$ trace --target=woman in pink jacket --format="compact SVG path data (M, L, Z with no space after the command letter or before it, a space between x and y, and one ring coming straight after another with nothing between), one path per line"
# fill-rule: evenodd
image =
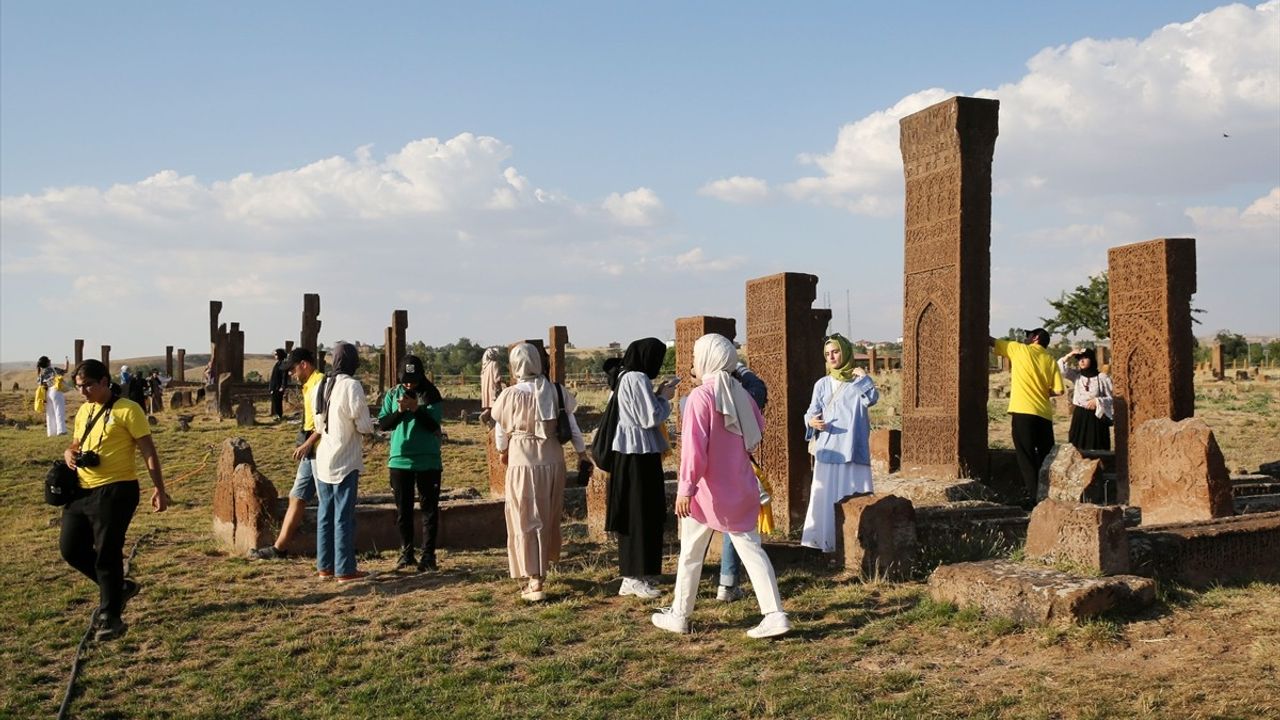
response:
M694 343L693 379L701 383L687 397L682 418L682 443L676 513L680 520L681 548L672 605L651 617L656 627L676 633L688 633L688 616L693 611L703 560L714 530L728 535L751 581L764 619L746 634L753 638L779 636L791 630L787 616L782 610L776 576L755 529L760 509L760 493L749 456L761 440L763 416L743 387L731 374L739 362L733 344L723 336L709 333Z

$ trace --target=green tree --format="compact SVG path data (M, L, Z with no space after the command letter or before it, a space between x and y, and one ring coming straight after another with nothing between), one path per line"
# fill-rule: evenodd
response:
M1048 301L1056 313L1053 317L1046 318L1042 317L1043 327L1052 334L1060 334L1066 336L1076 335L1082 330L1089 330L1097 340L1109 338L1109 283L1106 271L1090 277L1088 284L1079 286L1069 293L1063 291L1058 300Z
M1247 360L1249 353L1249 344L1243 336L1226 329L1222 329L1215 336L1216 342L1222 345L1224 363L1229 363L1237 359Z

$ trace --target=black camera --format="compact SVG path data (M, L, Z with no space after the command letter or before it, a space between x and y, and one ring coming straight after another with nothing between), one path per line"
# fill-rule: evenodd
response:
M101 459L98 453L94 451L82 451L76 453L74 457L75 461L77 467L96 467L100 464Z

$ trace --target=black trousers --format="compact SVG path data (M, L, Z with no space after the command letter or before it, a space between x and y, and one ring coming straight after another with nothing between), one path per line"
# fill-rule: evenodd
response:
M283 403L284 391L283 389L270 392L270 416L279 418L283 416Z
M82 490L79 496L66 506L62 515L60 538L60 552L66 562L99 585L100 611L119 618L123 602L123 549L128 528L139 502L139 485L136 480L113 483L90 490Z
M1012 425L1012 439L1016 456L1028 502L1034 504L1037 498L1040 468L1055 444L1052 421L1034 414L1020 413L1011 413Z
M661 575L664 524L666 511L664 478L660 454L633 454L615 453L607 501L617 506L610 509L610 516L618 518L618 523L608 528L616 534L619 551L619 571L624 578Z
M423 517L423 533L422 556L434 558L437 540L442 470L418 471L390 468L390 482L395 498L397 509L397 525L402 542L402 548L411 548L414 544L414 511L415 487L417 492Z

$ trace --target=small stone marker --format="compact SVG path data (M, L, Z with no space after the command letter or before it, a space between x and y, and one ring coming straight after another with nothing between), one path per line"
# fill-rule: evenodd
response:
M255 409L252 401L246 400L242 400L237 407L235 412L237 425L243 427L252 427L255 423Z
M1053 448L1040 469L1038 499L1047 498L1071 502L1092 502L1101 499L1103 492L1103 481L1102 462L1098 459L1086 459L1075 447L1068 443L1061 443Z
M891 495L861 495L847 498L836 504L837 545L846 570L863 578L883 577L895 581L908 579L915 565L917 548L915 512L910 500Z
M901 431L896 429L878 429L871 432L869 441L873 472L881 474L889 474L897 472L900 466L901 450Z
M1102 506L1049 498L1040 502L1031 513L1025 549L1027 557L1051 561L1066 561L1087 570L1107 575L1128 573L1130 569L1129 548L1125 526L1123 508L1119 506Z
M1177 422L1166 418L1147 421L1139 426L1131 439L1130 456L1129 505L1142 508L1142 525L1175 523L1226 517L1234 514L1230 477L1221 452L1212 431L1202 419L1190 418Z

